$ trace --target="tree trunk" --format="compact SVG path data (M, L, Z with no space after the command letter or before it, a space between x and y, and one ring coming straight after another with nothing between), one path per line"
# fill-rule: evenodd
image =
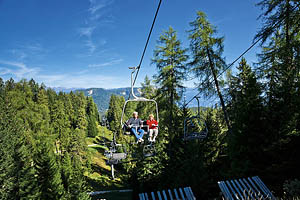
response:
M221 104L224 115L225 121L228 128L230 131L230 126L228 117L224 101L222 95L220 91L219 85L216 74L215 75L214 65L212 61L210 53L208 47L207 49L207 53L209 61L210 68L212 72L214 80L214 81L217 91Z

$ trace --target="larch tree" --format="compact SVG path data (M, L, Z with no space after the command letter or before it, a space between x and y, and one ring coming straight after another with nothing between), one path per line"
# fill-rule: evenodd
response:
M190 63L191 69L190 71L194 74L199 81L198 86L199 90L207 94L212 94L217 93L218 97L219 97L222 108L224 115L224 119L229 130L230 126L228 115L226 109L225 103L221 91L220 82L218 79L219 73L225 69L226 65L224 58L222 55L224 48L223 44L224 40L224 37L219 37L215 36L217 32L216 27L209 23L204 12L198 11L196 19L190 23L191 29L187 32L189 32L190 47L192 55L192 59Z
M158 100L160 103L160 110L165 110L161 114L164 121L163 123L168 130L171 139L176 136L175 132L176 122L176 118L175 117L178 110L176 103L181 99L181 95L184 88L183 83L186 77L185 75L186 67L186 62L188 58L187 49L183 48L180 40L178 40L176 31L171 27L165 31L161 34L157 43L156 49L154 51L154 56L151 63L155 64L158 71L154 77L155 81L159 88L157 91Z

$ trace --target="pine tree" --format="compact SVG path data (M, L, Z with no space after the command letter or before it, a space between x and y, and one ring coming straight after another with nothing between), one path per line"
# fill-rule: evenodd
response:
M82 91L81 93L77 94L75 99L73 100L76 100L74 107L74 109L76 112L76 119L75 117L76 128L86 131L87 130L87 126L86 109L86 100Z
M192 60L189 65L193 66L191 70L200 81L199 86L199 90L204 92L207 94L215 93L215 88L221 104L224 113L224 117L228 128L230 128L229 120L220 87L220 82L218 79L218 75L220 71L224 70L226 65L224 59L222 55L224 47L223 48L224 37L218 37L214 36L217 32L215 27L210 24L206 17L205 13L198 11L196 19L189 25L193 28L188 32L190 33L189 37L190 41L190 47L192 54ZM210 80L212 76L214 83Z
M119 132L121 129L120 121L121 119L122 111L122 107L125 101L124 97L119 97L115 95L111 95L110 101L109 103L109 107L107 113L107 119L109 123L111 131Z
M92 98L87 97L87 106L86 110L88 125L87 130L89 138L90 137L94 137L98 135L97 124L98 112L94 102Z
M255 74L251 69L243 57L237 68L239 72L237 76L231 78L232 80L230 87L231 102L230 103L230 114L232 121L232 131L230 135L228 147L232 173L241 176L245 176L258 172L257 170L261 167L264 161L264 155L263 148L267 143L264 128L265 128L264 113L261 85L257 82L257 78Z
M156 108L155 103L151 102L140 102L137 104L136 111L140 113L140 118L145 120L148 119L149 115L150 114L154 114L154 115L156 119L155 113L156 115ZM141 90L142 96L147 99L156 99L155 95L156 93L156 91L153 85L151 85L151 80L146 76L144 81L145 82L140 84L142 85Z
M64 196L67 199L79 199L77 200L85 199L89 199L89 197L86 192L85 189L85 181L81 168L83 167L79 165L79 160L75 157L72 159L69 153L66 153L63 158L62 167L62 179L64 187L66 192Z
M276 172L279 176L276 176L276 182L283 182L289 177L293 178L297 174L300 163L296 157L290 155L295 155L299 153L299 148L295 148L295 142L299 140L299 123L299 86L300 56L299 23L300 15L299 2L292 0L277 0L273 1L263 0L257 5L261 6L263 13L261 17L264 23L263 26L256 36L256 38L262 38L262 44L263 50L259 57L258 69L265 84L266 104L266 120L265 135L267 135L269 140L267 151L268 157L264 159L270 162L273 167L267 168L268 174Z
M177 110L176 103L181 99L181 93L183 89L183 82L185 79L186 62L188 58L186 54L187 50L182 48L181 43L177 38L177 34L175 30L170 26L168 30L163 32L158 41L158 45L154 51L154 57L152 61L156 66L158 70L158 74L154 78L159 87L158 94L158 100L160 103L160 110L165 110L165 113L161 113L162 118L166 121L162 123L165 124L168 129L169 133L173 133L169 136L175 137L174 132L175 132L175 118Z
M37 141L37 147L34 159L34 166L37 172L38 181L39 189L41 194L40 198L43 199L61 199L65 191L63 186L60 172L59 167L56 162L56 160L53 147L49 144L53 143L47 140L49 139L45 136L40 136L40 141Z
M31 167L32 160L31 149L31 145L26 143L27 139L25 136L25 130L21 120L18 120L16 113L9 100L5 98L0 96L0 139L0 187L1 199L35 199L39 198L38 187L36 183L35 170ZM8 88L12 90L12 87Z

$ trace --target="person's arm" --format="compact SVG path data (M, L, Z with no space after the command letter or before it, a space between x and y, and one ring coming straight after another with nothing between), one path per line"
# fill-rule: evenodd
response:
M158 126L158 122L155 120L153 120L154 127L157 128Z
M130 127L132 122L132 118L128 119L126 123L128 127L129 126Z
M139 124L142 125L143 125L143 120L139 119Z

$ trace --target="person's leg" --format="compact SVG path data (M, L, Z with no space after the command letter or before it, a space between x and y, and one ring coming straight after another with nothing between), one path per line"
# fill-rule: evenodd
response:
M154 133L153 141L155 141L156 138L158 134L158 129L153 129Z
M137 140L141 137L137 134L136 129L136 128L131 128L131 131L135 136Z
M152 141L153 131L153 129L150 129L149 132L149 141Z
M138 131L140 134L139 133L139 138L137 139L142 139L144 134L144 130L143 129L139 129Z

